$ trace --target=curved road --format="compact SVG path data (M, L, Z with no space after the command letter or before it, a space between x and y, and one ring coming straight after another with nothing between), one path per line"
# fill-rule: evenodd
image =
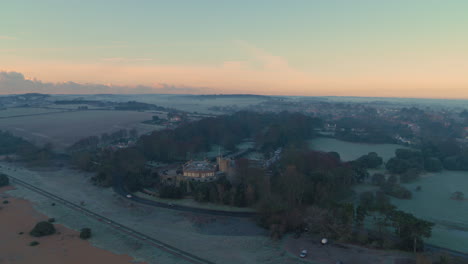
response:
M123 225L103 216L93 212L85 208L39 188L25 182L17 178L12 176L7 176L16 184L22 186L30 190L38 193L49 198L70 208L83 214L96 219L101 222L109 226L114 229L140 240L152 246L162 250L171 254L175 256L183 259L191 263L198 264L215 264L214 262L207 260L172 246L154 238Z

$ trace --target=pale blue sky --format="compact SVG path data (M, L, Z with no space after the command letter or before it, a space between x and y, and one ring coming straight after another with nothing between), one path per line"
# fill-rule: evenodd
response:
M178 67L219 67L227 62L238 62L249 69L248 80L238 79L239 89L259 85L260 93L268 86L267 75L254 72L265 68L272 58L281 60L281 71L291 70L301 75L288 75L283 78L285 89L288 83L309 76L314 79L295 87L294 93L303 89L305 94L313 94L315 81L319 81L322 91L326 87L333 93L354 94L366 89L374 82L386 87L390 85L422 89L427 85L418 79L436 74L438 87L431 85L430 90L442 86L444 80L450 81L446 85L458 89L468 83L461 74L463 70L467 70L468 48L468 1L460 0L437 1L433 0L340 0L245 1L173 0L169 1L65 0L16 0L2 3L0 11L0 69L15 70L49 81L63 81L66 77L77 81L110 82L116 67L144 67L150 76L149 67L155 67L155 74L160 76L153 80L148 76L134 76L133 83L174 82L176 73L158 69L163 66ZM61 67L50 68L47 74L38 66L45 65L72 64L89 65L108 65L107 77L101 80L93 76L87 79L83 70L77 70L75 80L71 74L62 72L50 73ZM230 90L234 85L222 86L222 78L231 83L237 80L224 76L214 83L181 76L179 84L210 87ZM124 80L115 80L119 83L132 84L132 75ZM348 80L351 84L346 88L339 79ZM223 73L232 77L234 73Z

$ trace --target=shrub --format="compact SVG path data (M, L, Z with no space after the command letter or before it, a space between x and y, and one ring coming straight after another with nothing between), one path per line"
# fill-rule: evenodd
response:
M30 242L29 246L36 246L40 244L38 241L34 241Z
M80 237L82 239L87 239L91 238L92 235L91 230L90 228L83 228L82 230L81 228Z
M8 200L4 200L3 203L4 204L8 204L10 202Z
M371 209L374 205L374 201L375 197L373 193L374 192L367 191L362 193L361 193L359 197L360 205L365 209Z
M401 182L406 183L414 181L418 179L419 179L419 171L416 169L412 168L403 173L400 177Z
M451 198L451 199L456 200L464 200L464 193L459 191L452 193Z
M32 231L30 231L30 235L36 237L40 237L50 235L55 233L56 231L54 225L50 223L45 221L40 221L42 222L37 223L35 227L34 227Z
M382 188L383 191L388 195L392 196L396 198L403 199L410 199L412 198L412 194L411 191L410 191L404 187L398 184L388 185L388 184L383 187Z
M375 175L374 173L371 179L371 183L374 185L380 186L383 185L386 181L385 177L384 175L379 173L375 173Z
M54 223L55 222L55 218L49 218L48 221L50 223Z
M6 186L9 185L9 179L7 175L0 173L0 187Z

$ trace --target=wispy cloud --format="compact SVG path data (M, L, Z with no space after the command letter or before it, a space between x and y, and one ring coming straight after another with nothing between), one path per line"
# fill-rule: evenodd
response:
M115 57L111 57L109 58L103 58L100 60L107 62L138 62L147 61L151 61L154 59L148 58L131 58Z
M205 93L209 93L211 89L199 87L177 86L165 83L157 83L152 86L146 86L142 85L134 86L115 85L107 84L108 85L87 83L85 84L73 82L63 82L57 83L43 82L34 78L34 79L25 78L24 74L17 72L12 72L0 71L0 94L13 94L30 93L34 92L38 93L55 94L99 94L103 93L118 94L147 94L151 93L164 94L182 94Z
M9 36L2 35L0 35L0 40L15 40L18 38Z

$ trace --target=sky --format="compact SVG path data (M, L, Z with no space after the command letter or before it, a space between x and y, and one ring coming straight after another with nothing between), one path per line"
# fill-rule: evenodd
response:
M0 94L28 92L71 93L152 93L240 93L280 95L452 98L468 99L468 0L283 0L173 0L169 1L151 0L16 0L2 1L0 11Z

